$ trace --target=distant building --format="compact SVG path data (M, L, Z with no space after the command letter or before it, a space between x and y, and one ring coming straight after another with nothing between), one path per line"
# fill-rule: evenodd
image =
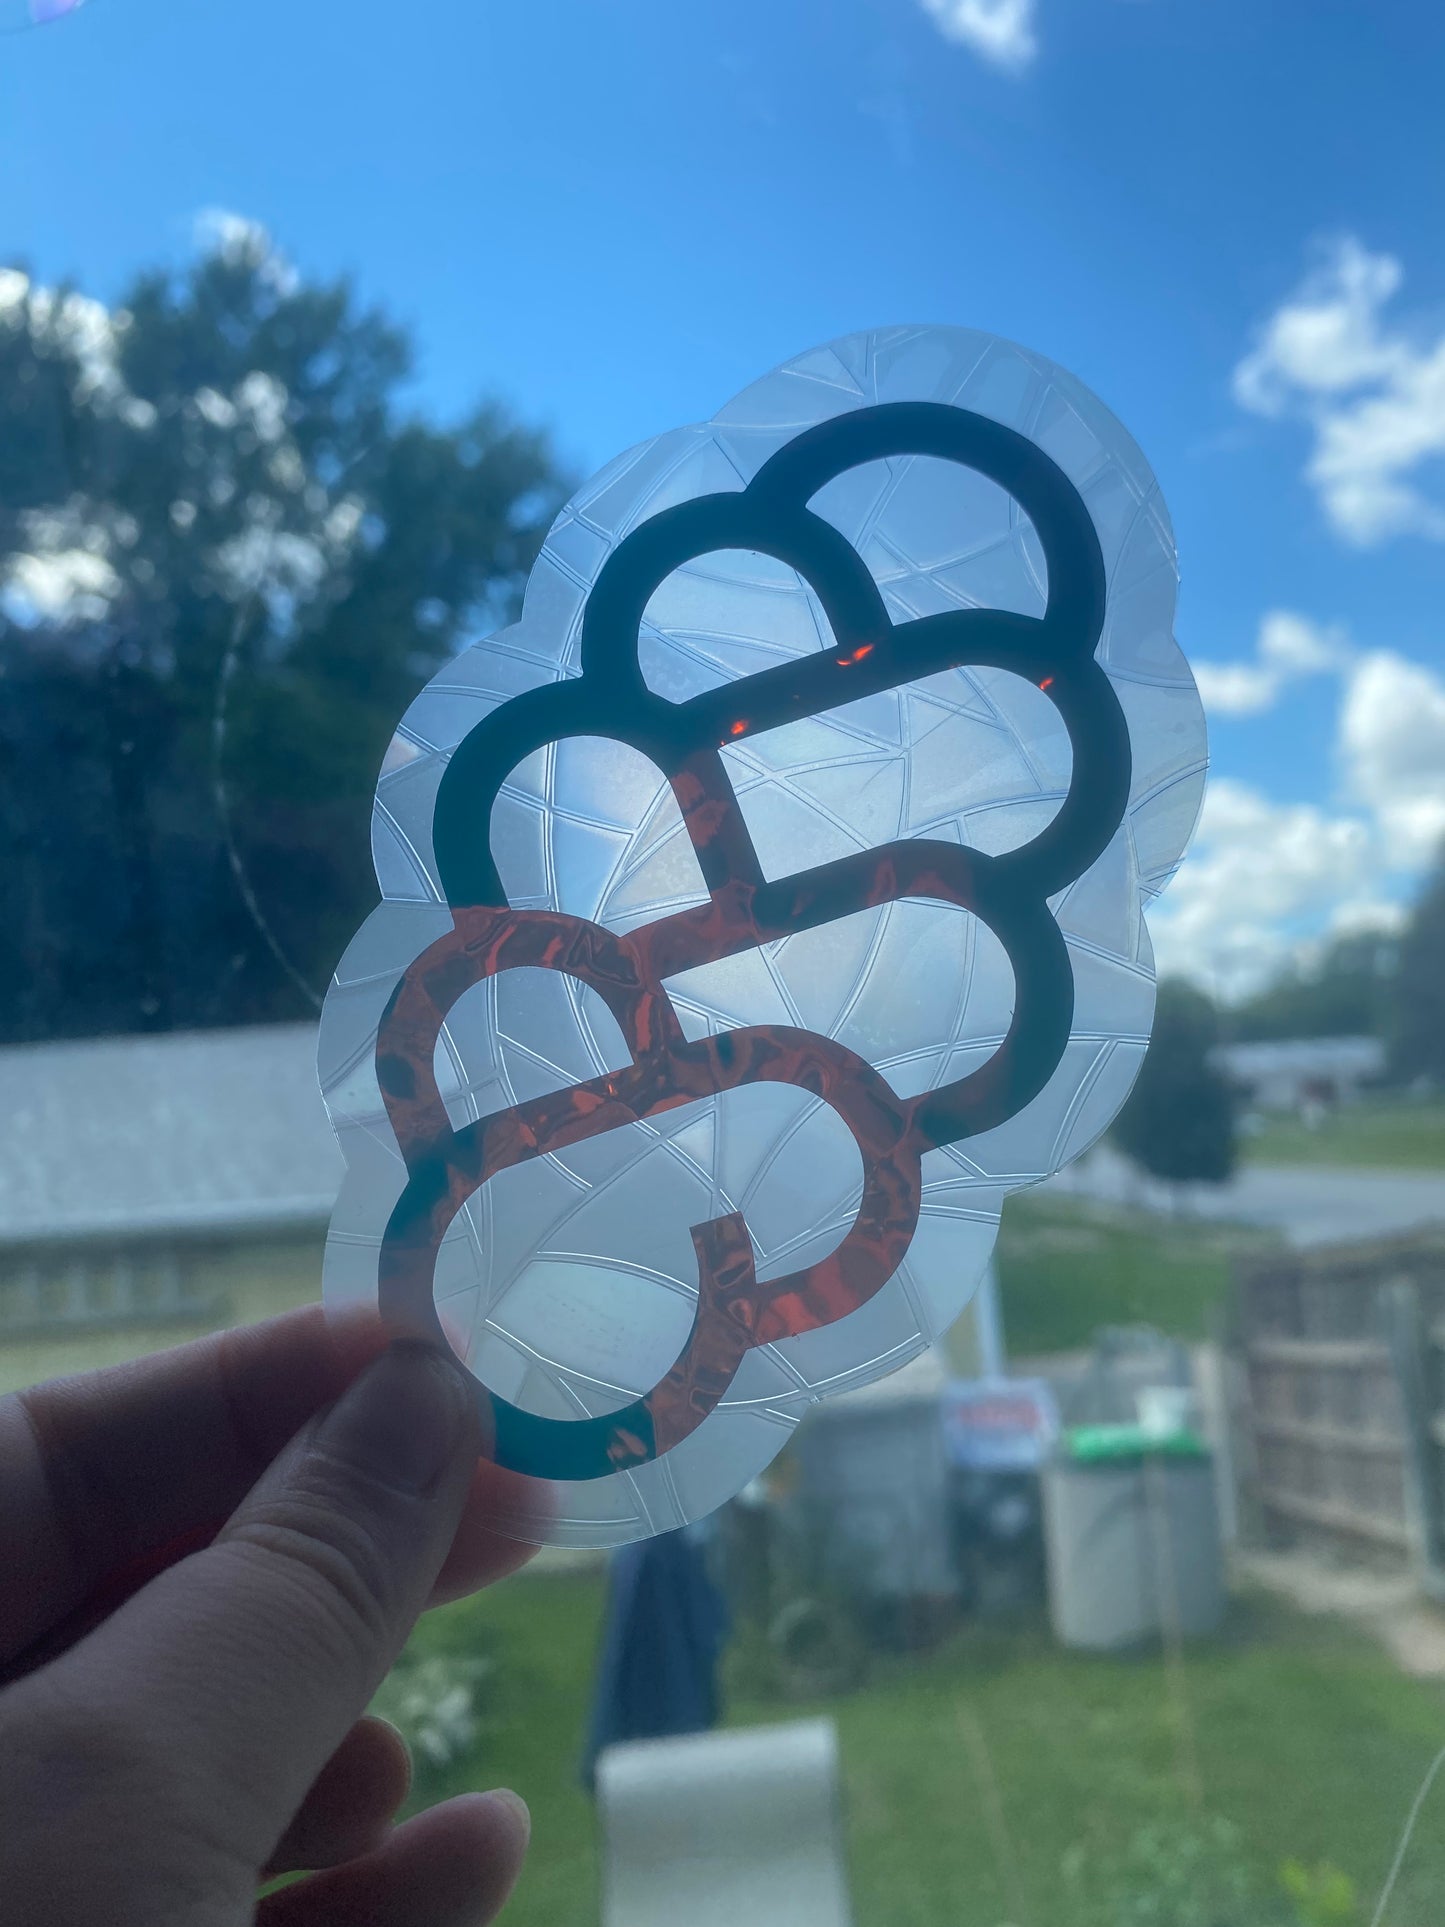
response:
M316 1027L302 1024L96 1039L0 1049L0 1392L173 1345L206 1331L249 1322L320 1299L325 1229L345 1169L316 1085ZM950 1344L957 1368L987 1372L1001 1370L995 1286L988 1280ZM930 1354L856 1402L892 1399L942 1367Z
M319 1298L325 1228L344 1167L317 1090L314 1025L283 1025L212 1032L114 1038L0 1048L0 1390L168 1345L201 1331L253 1320Z
M1353 1102L1364 1087L1379 1080L1385 1070L1385 1051L1380 1039L1361 1036L1240 1043L1221 1046L1214 1053L1215 1064L1226 1074L1252 1108L1269 1111L1293 1111Z

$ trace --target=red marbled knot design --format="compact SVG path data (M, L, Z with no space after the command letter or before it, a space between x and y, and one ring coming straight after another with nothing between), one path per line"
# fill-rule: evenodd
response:
M851 1052L808 1031L758 1026L690 1044L662 987L640 968L638 938L619 938L598 925L549 911L459 910L454 928L408 970L384 1018L376 1063L389 1114L411 1169L426 1176L414 1213L389 1237L383 1254L382 1303L393 1318L428 1336L440 1332L430 1286L436 1251L453 1217L471 1195L499 1171L621 1126L753 1082L784 1082L812 1092L834 1107L854 1136L866 1171L863 1194L851 1231L835 1251L814 1265L763 1284L756 1279L751 1241L738 1213L693 1227L699 1264L699 1298L693 1330L678 1362L646 1399L650 1425L631 1412L615 1415L605 1449L608 1470L666 1451L694 1429L723 1396L748 1348L826 1325L864 1303L893 1273L913 1234L920 1194L918 1153L910 1113L879 1074ZM561 970L598 990L616 1018L634 1057L631 1066L521 1104L453 1132L432 1073L433 1046L452 1004L472 984L505 969L529 966ZM581 1444L580 1421L565 1427Z

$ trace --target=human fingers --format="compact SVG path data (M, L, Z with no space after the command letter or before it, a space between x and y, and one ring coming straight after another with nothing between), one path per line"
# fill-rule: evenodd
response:
M331 1408L307 1424L253 1488L211 1546L164 1572L32 1682L117 1721L140 1723L163 1772L171 1832L204 1841L208 1853L237 1873L266 1866L308 1791L365 1707L423 1606L455 1533L477 1458L478 1420L470 1389L451 1358L418 1345L400 1343L372 1362Z
M532 1541L548 1516L549 1492L542 1482L524 1477L482 1458L477 1461L454 1540L427 1602L434 1605L464 1597L522 1567L536 1554L537 1546ZM527 1542L513 1536L519 1530L529 1533ZM500 1519L508 1523L505 1531L497 1524Z
M135 1363L58 1382L0 1400L0 1684L64 1651L163 1569L207 1544L286 1441L387 1345L387 1334L374 1315L362 1311L336 1319L316 1307L205 1339ZM480 1461L434 1603L476 1590L524 1562L532 1548L498 1530L497 1517L525 1518L538 1485Z
M403 1737L386 1721L368 1716L353 1726L318 1775L274 1851L265 1872L269 1875L329 1867L357 1858L375 1849L384 1838L411 1785L411 1763Z
M526 1809L513 1793L466 1795L423 1813L396 1830L375 1853L282 1890L260 1902L255 1927L487 1927L504 1905L520 1870L531 1828Z
M265 1323L211 1336L145 1359L36 1387L0 1401L0 1662L26 1649L105 1588L124 1596L167 1562L215 1533L276 1454L310 1416L333 1400L388 1340L375 1316L329 1318L318 1305Z

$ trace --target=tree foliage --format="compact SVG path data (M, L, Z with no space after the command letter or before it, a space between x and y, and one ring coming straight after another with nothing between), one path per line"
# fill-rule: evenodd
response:
M1292 963L1275 980L1229 1012L1229 1034L1233 1040L1244 1041L1382 1035L1388 1026L1394 997L1397 941L1391 934L1372 930L1340 936L1327 945L1319 960L1308 966Z
M468 638L508 617L564 487L545 439L490 403L447 429L408 414L400 398L412 364L407 337L345 284L302 281L258 230L238 225L179 273L144 273L116 309L0 270L0 790L6 918L0 929L0 1038L242 1022L302 1015L376 895L368 854L369 793L396 720L421 684Z
M1160 983L1152 1038L1135 1086L1113 1126L1113 1138L1132 1159L1152 1175L1170 1182L1201 1181L1219 1183L1229 1179L1236 1162L1235 1105L1230 1085L1210 1059L1218 1038L1218 1020L1212 1001L1192 986L1175 980Z
M1437 1086L1445 1086L1445 853L1443 849L1421 892L1399 943L1398 967L1395 978L1389 1041L1391 1068L1396 1080L1408 1084L1423 1078Z

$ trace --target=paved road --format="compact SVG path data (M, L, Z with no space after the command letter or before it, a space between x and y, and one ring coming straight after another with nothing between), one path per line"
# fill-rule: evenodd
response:
M1445 1172L1399 1172L1370 1169L1291 1166L1247 1166L1227 1186L1179 1186L1182 1211L1200 1217L1261 1225L1281 1231L1294 1244L1310 1244L1374 1238L1436 1222L1445 1226ZM1045 1185L1050 1192L1088 1196L1163 1212L1176 1208L1173 1189L1140 1177L1122 1156L1105 1145Z

